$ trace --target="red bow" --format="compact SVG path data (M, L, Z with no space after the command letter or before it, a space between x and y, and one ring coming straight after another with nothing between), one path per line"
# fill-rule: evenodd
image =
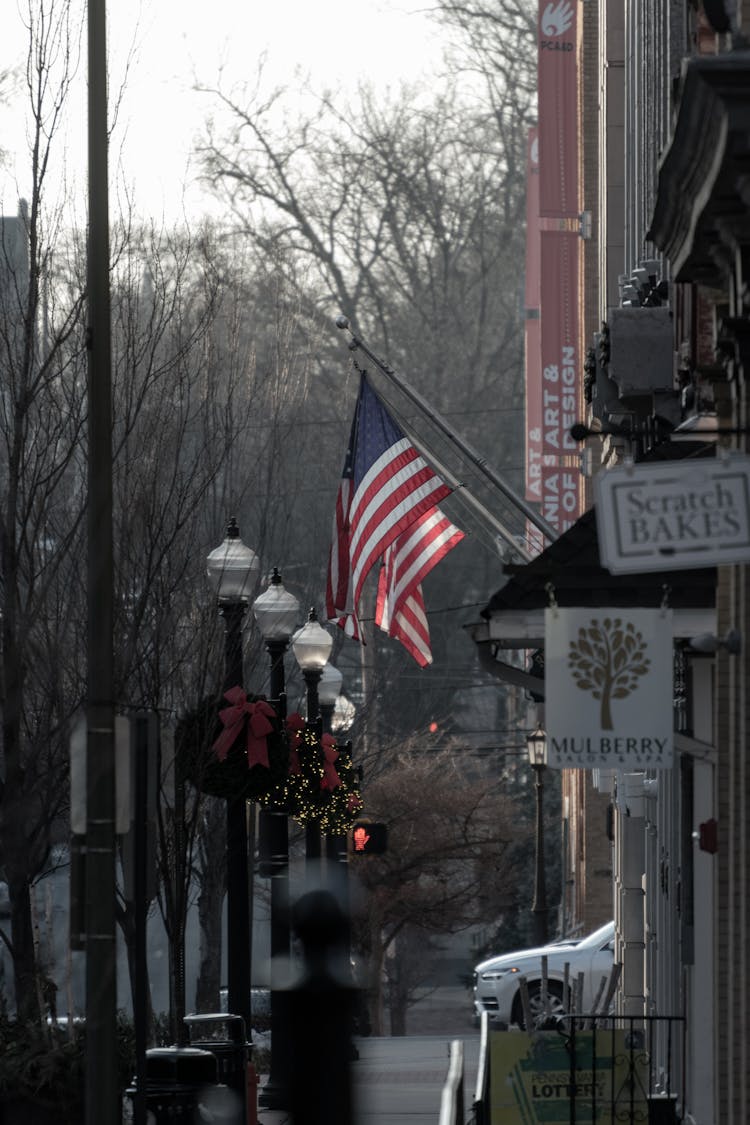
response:
M301 769L297 750L301 743L305 723L302 717L297 711L287 717L286 722L287 729L291 736L289 755L288 775L292 776L296 776L301 773Z
M324 764L323 775L320 785L321 790L332 790L341 784L341 782L334 765L339 756L334 738L328 734L323 734L321 741L321 746L324 757Z
M245 691L241 687L237 686L228 690L223 696L232 705L219 711L219 717L225 729L213 745L212 749L220 761L224 761L229 751L239 736L247 718L246 750L248 766L261 765L269 769L267 737L273 730L272 720L275 716L275 711L266 701L260 700L254 703L248 701Z
M305 726L305 721L297 711L287 717L286 722L286 726L293 739L293 747L298 747L301 741L301 736Z

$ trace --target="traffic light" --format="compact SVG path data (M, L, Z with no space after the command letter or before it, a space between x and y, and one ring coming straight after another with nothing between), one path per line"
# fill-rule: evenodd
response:
M380 823L375 823L364 821L357 821L352 828L352 850L354 855L381 854L387 850L387 825Z

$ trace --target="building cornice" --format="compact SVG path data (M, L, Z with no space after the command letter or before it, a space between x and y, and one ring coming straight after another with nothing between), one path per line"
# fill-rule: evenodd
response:
M750 243L750 50L739 50L720 55L691 58L684 63L680 95L672 139L659 164L657 197L649 237L671 260L673 280L720 284L731 266L731 258L737 243Z

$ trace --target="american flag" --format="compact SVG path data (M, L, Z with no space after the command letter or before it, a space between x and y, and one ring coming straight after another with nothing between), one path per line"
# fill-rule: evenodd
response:
M363 373L335 509L327 582L326 603L328 618L337 622L351 636L361 639L357 608L365 580L371 569L395 540L423 515L430 512L451 491L423 459L390 416Z
M465 535L436 507L421 517L388 548L380 569L375 617L375 623L391 636L399 640L422 668L432 662L429 627L425 611L421 582L425 576Z

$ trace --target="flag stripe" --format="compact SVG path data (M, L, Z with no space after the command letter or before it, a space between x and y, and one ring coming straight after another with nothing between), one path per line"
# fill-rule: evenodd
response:
M384 514L389 514L392 523L411 513L413 505L434 492L448 495L449 489L435 475L433 471L413 449L411 456L398 452L395 459L386 465L374 466L378 471L368 473L359 487L351 505L350 518L352 533L352 553L358 552L361 539L372 534Z
M432 662L429 628L424 606L421 580L464 536L436 506L421 517L391 545L385 555L379 577L375 621L379 627L401 642L413 658L423 667Z
M396 569L395 583L391 585L393 595L397 602L402 591L407 591L420 582L434 567L464 536L439 510L435 509L409 530L398 544L398 565Z
M417 586L415 590L404 603L396 619L391 626L390 635L399 640L420 666L424 667L432 663L432 658L429 629L425 613L421 586Z
M430 476L394 507L390 498L384 500L372 514L366 525L355 528L352 520L353 546L352 551L354 604L358 603L364 581L372 566L396 538L420 515L427 511L449 491L444 485L436 485L432 471L427 467L414 477L422 479L426 473Z

